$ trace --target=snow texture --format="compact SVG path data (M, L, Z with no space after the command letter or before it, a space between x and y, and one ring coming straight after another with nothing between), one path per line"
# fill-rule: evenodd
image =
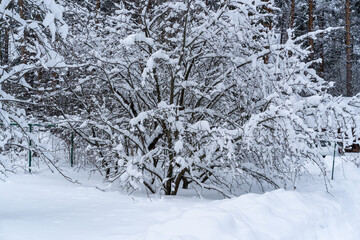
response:
M360 211L358 204L360 197L360 177L359 170L351 164L338 164L335 179L332 183L331 194L325 192L321 182L308 184L304 183L299 191L287 191L282 189L262 194L246 194L240 197L226 200L213 200L179 197L172 198L144 197L139 195L132 197L115 192L102 192L88 185L76 185L66 182L58 176L46 174L32 175L13 175L5 182L0 182L0 240L46 240L50 239L105 240L115 239L164 240L231 240L240 239L253 240L294 239L341 240L360 239Z

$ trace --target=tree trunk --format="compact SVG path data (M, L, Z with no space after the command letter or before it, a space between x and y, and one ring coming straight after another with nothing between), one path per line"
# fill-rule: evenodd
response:
M9 53L10 49L8 48L10 47L9 42L10 38L9 37L9 30L7 25L5 25L3 38L1 41L2 48L0 49L1 55L0 60L2 60L2 64L6 64L5 65L9 63ZM12 2L10 2L6 7L5 9L10 9ZM2 1L0 0L0 4Z
M286 17L286 13L284 10L281 15L280 26L280 35L281 33L280 40L280 44L284 44L286 42L287 38L287 28Z
M9 32L7 28L5 29L4 44L4 54L3 59L5 64L8 64L9 62Z
M324 78L325 74L325 63L324 46L324 33L321 33L320 35L321 41L321 45L320 54L321 62L319 68L319 76L323 78ZM320 19L320 27L323 31L325 28L325 20L324 11L322 11Z
M3 31L1 28L0 31L0 65L4 64L3 61L3 55L4 55L3 53L5 49L4 50L3 42L5 38L5 29L4 29L4 33L3 35ZM0 28L1 26L1 21L0 23ZM0 0L0 4L1 2L1 0Z
M263 26L268 29L264 31L268 32L272 30L272 22L271 18L267 18L264 23ZM263 5L262 9L264 13L269 13L271 14L273 12L271 8L270 9L267 5ZM266 54L263 58L265 64L268 64L269 58L269 54ZM262 0L262 2L267 3L270 1L268 0ZM270 49L270 46L265 46L265 49Z
M294 27L295 6L295 0L291 0L290 18L289 27L292 31ZM288 53L290 58L292 56L292 52L290 51ZM295 33L292 33L291 38L293 38L294 34Z
M9 35L8 30L6 27L4 30L3 39L1 39L0 46L1 46L0 51L0 58L1 64L5 65L8 64L9 60Z
M308 4L309 10L308 15L309 13L308 26L308 33L313 32L314 27L313 26L313 9L314 11L313 4L313 0L308 0ZM310 59L311 60L313 59L314 45L314 41L310 36L309 39L309 45L311 50Z
M345 31L346 55L346 91L347 89L346 95L349 97L353 96L352 95L352 57L351 36L350 23L351 25L350 18L350 0L346 0L345 5L345 16L346 20Z
M24 36L22 40L21 47L21 58L23 63L25 63L27 62L26 45L26 28L24 31ZM25 19L24 10L24 4L23 0L19 0L18 2L19 8L19 13L21 18L24 19Z
M99 23L98 18L98 13L99 15L101 5L100 0L96 0L96 7L95 20L95 24L98 24ZM98 30L98 26L94 27L97 29L95 30Z
M291 4L290 17L290 29L293 29L294 25L294 21L295 9L295 0L291 0Z

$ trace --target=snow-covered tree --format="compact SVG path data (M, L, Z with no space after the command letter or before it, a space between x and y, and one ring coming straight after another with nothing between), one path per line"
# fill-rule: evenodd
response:
M290 32L286 44L281 44L271 25L273 2L247 2L234 0L222 2L215 7L203 1L187 1L183 2L163 1L153 5L150 1L120 1L115 12L89 14L83 9L77 7L72 16L77 19L70 35L72 54L68 57L85 67L73 71L68 83L79 111L77 115L64 114L64 120L69 121L88 146L88 152L109 181L118 180L125 188L136 189L144 187L152 193L162 191L169 195L176 195L180 187L215 190L229 197L239 186L268 183L274 187L294 186L309 162L316 163L326 176L321 157L316 150L321 140L336 140L340 128L347 133L343 138L351 139L357 133L348 130L356 127L357 121L341 99L334 99L325 92L329 87L305 61L310 52L300 46L308 38L304 36L293 39ZM82 18L88 21L85 27Z
M38 115L35 110L37 106L38 108L36 99L45 92L49 90L44 88L43 81L50 82L54 80L49 77L44 78L45 73L49 76L54 69L61 68L65 66L63 59L56 50L56 42L58 39L65 38L67 34L67 25L62 17L63 7L58 4L53 0L2 0L0 3L0 25L5 34L1 35L2 39L5 43L1 49L0 80L1 85L0 92L0 117L3 130L1 137L1 145L2 151L10 144L19 147L28 148L27 141L13 141L25 136L33 142L32 148L42 150L35 138L29 132L29 124L39 119L34 118ZM1 165L5 166L3 158ZM16 138L12 137L15 131ZM16 126L10 126L11 123Z
M326 92L332 85L318 76L313 68L319 60L308 62L310 51L304 47L309 38L327 32L315 31L303 36L293 33L295 27L280 34L274 23L277 10L272 1L244 1L240 0L212 1L195 0L191 1L64 1L64 8L52 0L28 0L6 1L0 2L0 24L7 30L0 35L6 42L0 46L1 113L4 123L16 122L20 126L17 134L4 131L3 143L23 138L29 119L54 119L75 132L85 161L94 165L104 176L107 181L116 181L128 191L144 189L153 193L163 192L168 195L176 195L180 188L193 188L200 193L204 188L216 191L228 197L243 189L270 187L296 187L296 182L305 172L309 164L317 164L326 180L326 171L318 147L322 141L342 141L347 145L359 138L359 120L352 107L360 102L357 96L351 99L335 98ZM2 163L0 173L9 167Z

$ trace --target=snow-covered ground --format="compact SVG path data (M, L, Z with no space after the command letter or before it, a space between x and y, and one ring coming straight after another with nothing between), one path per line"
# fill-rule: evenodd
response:
M296 191L277 190L262 194L245 194L236 198L224 200L214 200L184 197L165 197L130 196L114 191L104 192L92 187L90 183L80 185L67 182L61 176L42 172L33 175L25 174L11 175L7 182L0 182L0 240L111 240L129 240L133 239L148 240L268 240L273 239L291 240L295 239L308 240L360 240L360 170L349 163L337 164L335 179L331 184L330 190L331 194L327 193L322 182L316 179L300 184Z

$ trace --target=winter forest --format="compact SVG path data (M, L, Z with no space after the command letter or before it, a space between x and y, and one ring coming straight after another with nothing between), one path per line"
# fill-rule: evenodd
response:
M131 193L141 190L151 194L176 195L180 189L193 189L199 194L205 189L219 193L225 198L235 196L244 191L276 189L295 189L300 178L309 175L307 165L312 164L319 168L326 188L330 177L319 149L322 142L336 143L343 148L354 145L360 137L360 94L360 2L347 0L274 0L41 0L0 0L0 58L1 178L19 170L36 172L36 165L44 164L72 181L62 170L58 159L48 153L48 146L34 134L42 131L70 146L70 136L76 143L75 167L101 174L103 181L116 184L118 188ZM29 151L33 159L27 159Z

